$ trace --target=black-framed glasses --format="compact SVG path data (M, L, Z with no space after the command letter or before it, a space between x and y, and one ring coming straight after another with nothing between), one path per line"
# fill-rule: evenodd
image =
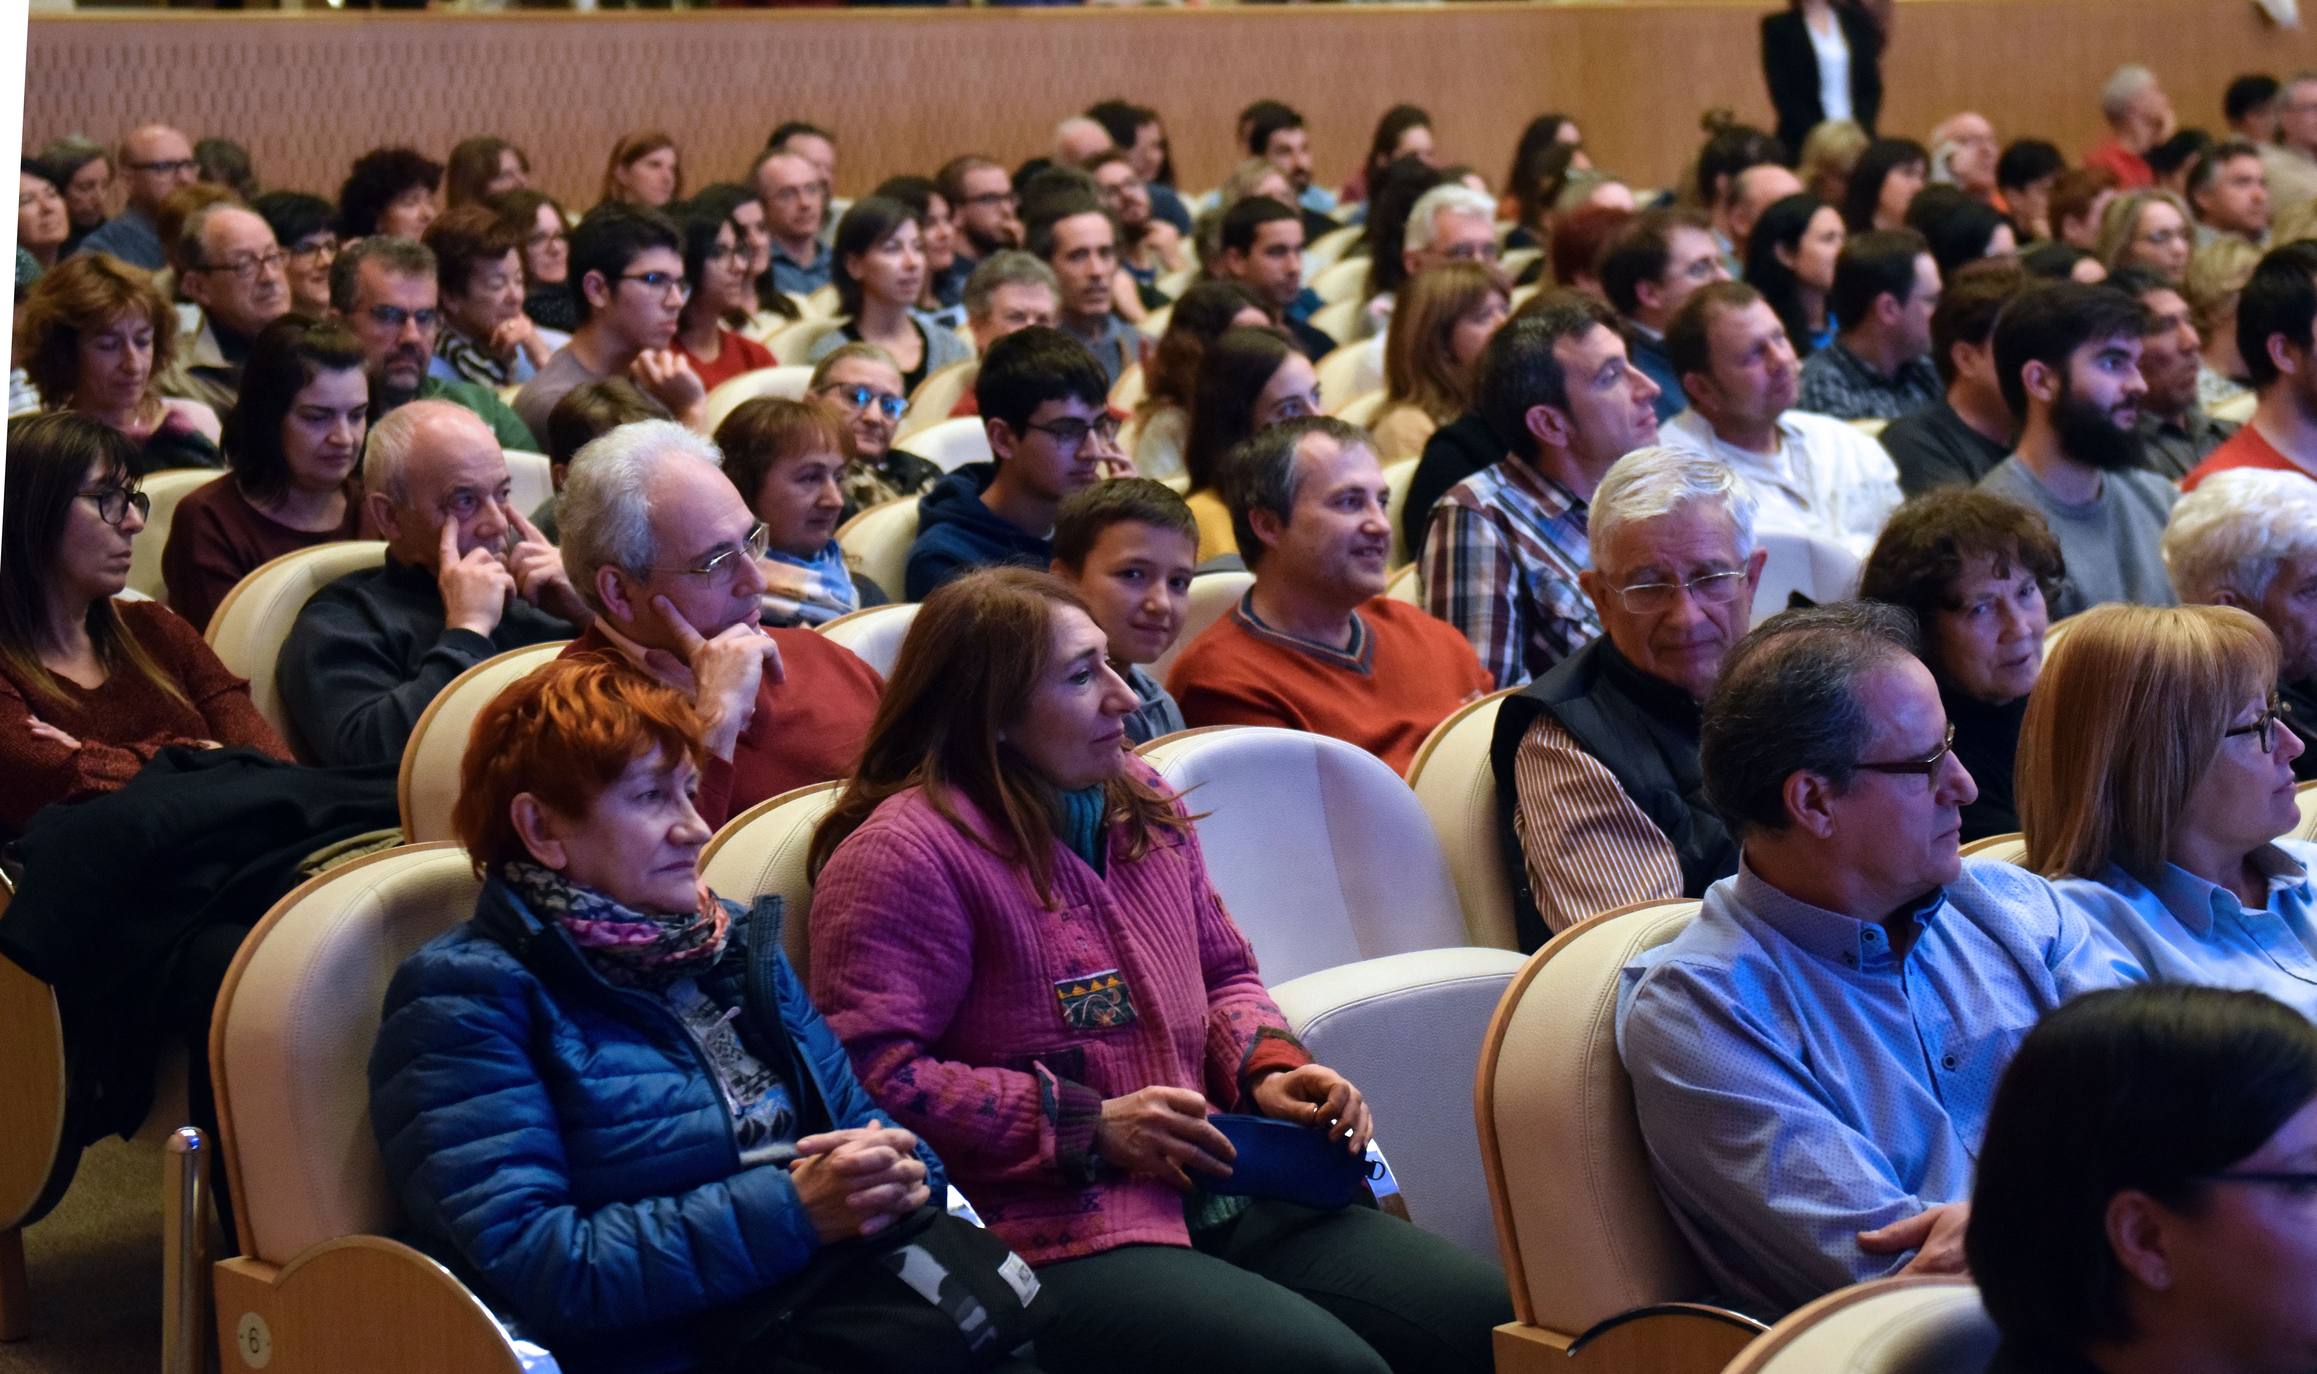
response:
M2256 736L2259 747L2265 753L2274 753L2277 725L2282 718L2290 713L2290 709L2277 695L2272 694L2261 712L2247 725L2225 729L2222 733L2223 738L2251 735Z
M645 286L647 290L664 292L672 290L680 297L689 297L693 289L692 284L680 274L657 271L623 274L616 279L622 282L634 282Z
M188 270L210 273L228 273L245 282L255 281L263 272L283 267L291 255L285 250L277 247L264 253L245 254L225 262L194 267Z
M1675 603L1677 593L1685 591L1701 605L1728 605L1735 600L1746 579L1746 572L1741 569L1702 574L1684 581L1641 583L1615 588L1620 601L1628 612L1639 614L1656 614L1670 609Z
M124 164L130 171L173 176L198 171L198 161L192 158L146 162L129 162Z
M706 580L737 572L740 565L733 561L744 557L751 562L765 558L769 545L769 527L759 521L753 525L738 545L728 547L708 557L695 566L651 570Z
M390 304L377 304L368 308L365 313L370 320L383 327L399 332L406 324L415 323L422 334L434 333L441 317L439 308L425 308L410 310Z
M319 256L334 260L341 247L339 240L334 236L328 235L301 241L287 249L290 258L306 258Z
M142 491L123 486L107 486L82 490L77 496L92 501L101 520L105 523L117 528L124 523L129 510L133 508L142 520L150 514L151 497Z
M905 397L879 391L865 384L839 384L824 387L821 394L839 400L857 412L876 406L889 421L897 422L908 412L909 404Z
M1903 776L1910 775L1935 776L1951 752L1956 732L1953 722L1948 722L1942 743L1934 752L1921 759L1893 761L1861 761L1854 765L1856 770Z
M1105 446L1115 445L1121 424L1115 415L1105 414L1091 421L1074 418L1066 418L1043 423L1029 423L1024 427L1048 434L1062 451L1074 455L1090 436L1098 438Z

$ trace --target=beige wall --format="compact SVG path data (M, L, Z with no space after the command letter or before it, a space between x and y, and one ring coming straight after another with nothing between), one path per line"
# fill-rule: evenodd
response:
M1323 182L1337 184L1358 160L1375 117L1393 101L1414 100L1434 113L1442 150L1498 179L1524 120L1546 108L1580 112L1597 163L1647 184L1671 180L1698 143L1697 115L1718 104L1767 125L1756 47L1756 18L1771 2L1616 3L1117 10L748 11L488 15L251 13L31 16L24 134L29 147L68 130L108 139L145 117L243 140L267 184L334 192L352 156L370 145L407 141L439 157L467 133L498 132L528 148L541 183L581 208L593 202L605 154L622 130L664 125L683 141L688 186L740 174L775 122L801 116L836 128L842 139L841 193L858 194L892 171L928 171L950 153L988 150L1011 164L1043 148L1056 119L1107 95L1158 105L1168 118L1184 185L1204 188L1228 171L1233 115L1251 97L1272 94L1299 106L1311 121ZM1987 113L2005 138L2033 130L2077 154L2099 136L2096 89L2116 63L2149 60L2172 90L2185 122L2217 127L2220 91L2235 72L2317 66L2317 41L2270 27L2242 0L1905 0L1887 64L1886 129L1919 135L1940 115L1971 105Z

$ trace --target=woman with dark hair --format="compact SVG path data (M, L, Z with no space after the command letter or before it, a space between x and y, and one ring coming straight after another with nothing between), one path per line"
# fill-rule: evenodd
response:
M1841 209L1846 228L1852 234L1903 227L1907 210L1915 195L1927 184L1928 154L1923 145L1907 138L1878 139L1866 148L1851 175Z
M1827 120L1854 120L1871 135L1875 130L1884 93L1879 64L1890 33L1893 0L1789 0L1787 8L1764 16L1760 23L1760 60L1776 118L1775 135L1787 150L1799 150L1811 129Z
M20 301L39 275L56 264L71 230L59 175L45 165L28 158L21 163L17 243L16 297Z
M1806 357L1830 343L1836 328L1826 303L1833 284L1835 265L1847 236L1839 211L1810 194L1804 192L1777 200L1761 214L1749 239L1744 280L1760 292L1783 322L1798 357Z
M468 382L492 389L527 383L550 359L553 351L535 322L521 310L526 291L521 265L521 239L514 229L485 206L472 204L449 209L428 228L422 243L435 255L441 321L428 374L446 382Z
M190 625L159 602L115 600L126 585L133 537L143 529L149 502L134 484L135 444L112 427L88 416L62 412L10 420L0 499L0 839L15 838L40 808L118 790L168 745L247 746L286 760L289 751L251 703L245 683L228 671Z
M113 154L105 146L78 134L52 140L40 149L37 159L55 173L65 198L70 228L63 255L69 256L86 236L106 223L111 213L111 196L114 177Z
M2106 268L2093 253L2068 243L2054 241L2037 245L2020 256L2021 266L2031 278L2053 281L2071 281L2086 284L2095 284L2106 280Z
M1964 841L2021 830L2014 794L2014 761L2040 669L2048 618L2047 603L2064 573L2059 546L2040 515L2028 508L1972 488L1941 488L1909 500L1891 515L1862 569L1859 596L1910 610L1921 627L1924 663L1931 670L1954 734L1953 751L1978 785L1977 799L1960 808Z
M730 182L719 182L702 188L682 207L686 214L704 216L712 220L730 220L738 232L738 242L745 251L751 298L746 310L725 314L722 322L734 331L761 335L766 328L801 319L802 312L792 298L770 285L771 240L762 202L752 189Z
M180 339L175 312L148 273L104 254L91 252L67 258L38 281L16 317L16 356L47 410L78 412L100 420L126 435L136 448L130 465L134 476L169 468L219 466L217 415L203 402L159 396L155 380L169 369Z
M452 151L445 169L445 208L488 202L492 197L528 188L531 168L526 155L515 144L495 136L476 136L460 141Z
M616 143L607 160L599 195L599 203L622 203L663 210L682 197L682 177L679 154L673 137L657 129L629 133Z
M1365 159L1356 173L1341 189L1339 203L1347 206L1361 203L1388 165L1404 157L1412 157L1429 165L1437 163L1431 116L1423 108L1410 104L1397 104L1388 109L1378 121Z
M933 180L922 176L906 175L889 178L871 194L902 202L918 216L927 277L916 308L935 323L954 330L964 323L963 290L971 266L961 267L953 208Z
M340 237L347 242L374 235L388 235L418 240L439 211L436 193L443 180L443 166L409 147L388 147L369 151L356 160L338 196Z
M2017 253L2017 233L2011 221L2000 212L1952 186L1932 186L1917 194L1907 210L1906 225L1924 235L1943 281L1951 278L1967 264L1984 258L2008 256Z
M1136 437L1134 455L1137 475L1163 480L1184 474L1189 410L1196 388L1200 363L1210 343L1232 327L1268 327L1269 316L1252 292L1240 283L1211 279L1194 284L1175 304L1145 372L1145 394L1135 413Z
M717 219L695 213L684 217L684 270L692 289L680 312L673 349L689 361L707 390L744 373L777 365L774 355L764 345L733 330L724 322L735 314L745 318L757 300L748 265L748 253L739 224L729 218Z
M1592 164L1584 151L1581 129L1572 117L1558 112L1549 112L1532 117L1521 133L1505 179L1499 216L1526 225L1541 206L1527 206L1521 199L1524 189L1538 181L1532 170L1547 151L1558 145L1567 145L1573 150L1565 166L1588 169ZM1535 244L1513 245L1508 242L1507 246L1540 246Z
M1284 420L1323 413L1315 370L1281 330L1266 326L1230 328L1209 345L1198 367L1183 458L1191 486L1186 498L1198 519L1200 563L1239 552L1228 506L1218 486L1224 458L1235 446L1258 431Z
M521 237L525 286L524 313L543 329L553 330L566 337L577 327L576 300L569 281L569 222L552 198L537 190L525 189L496 195L487 202L490 208Z
M2004 1343L1994 1368L2013 1374L2291 1373L2317 1362L2317 1231L2310 1200L2317 1191L2317 1032L2305 1015L2257 993L2175 985L2093 991L2055 1010L2024 1038L2004 1075L1989 1114L1965 1238L1965 1257Z
M928 276L918 217L902 202L872 195L854 203L839 220L832 248L833 278L845 323L816 340L807 351L807 361L816 362L847 343L864 342L883 348L900 369L905 397L933 372L973 357L971 347L953 330L928 323L914 312Z
M846 461L845 424L825 403L762 396L741 404L719 426L713 438L724 457L723 470L768 534L766 553L759 563L764 585L761 623L772 626L817 626L857 609L886 604L890 597L872 581L851 568L834 537L846 506L841 481Z
M1397 290L1408 275L1403 253L1407 217L1418 199L1426 192L1448 180L1445 174L1419 158L1409 157L1394 160L1383 169L1370 191L1369 214L1362 237L1370 252L1370 266L1364 289L1364 300Z
M1548 247L1552 240L1552 225L1563 195L1577 173L1591 170L1591 162L1575 144L1555 142L1547 144L1517 170L1520 180L1508 185L1508 197L1512 203L1515 226L1504 241L1505 250Z
M1212 1117L1228 1111L1311 1131L1270 1148L1311 1153L1314 1182L1329 1156L1363 1152L1371 1116L1357 1089L1299 1045L1261 981L1249 946L1216 896L1186 807L1124 744L1123 721L1139 701L1106 660L1107 638L1076 591L1048 573L999 568L972 573L935 591L913 622L854 775L814 837L813 989L873 1097L938 1150L995 1234L1032 1265L1054 1314L1037 1354L1049 1371L1489 1370L1491 1329L1510 1314L1503 1276L1494 1266L1371 1207L1316 1207L1202 1189L1248 1163Z
M251 202L250 208L266 220L281 248L289 255L286 270L293 311L319 317L330 314L329 274L339 248L336 208L321 197L298 191L271 191Z
M227 593L252 570L275 557L324 542L357 537L361 514L357 471L366 433L369 394L361 345L341 322L292 314L267 326L252 344L237 403L224 422L229 475L186 494L175 510L161 564L171 607L202 631Z

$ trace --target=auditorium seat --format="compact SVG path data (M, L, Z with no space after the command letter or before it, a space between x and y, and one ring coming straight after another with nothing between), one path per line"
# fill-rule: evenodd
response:
M509 472L510 483L509 504L527 518L555 494L551 460L544 453L521 450L502 450Z
M1417 751L1407 781L1423 807L1443 851L1463 909L1471 943L1509 950L1518 949L1511 881L1501 839L1496 778L1489 753L1501 700L1519 688L1506 688L1466 704L1438 724Z
M1907 1276L1876 1280L1838 1290L1789 1313L1727 1366L1724 1374L1936 1374L1985 1374L2001 1339L1972 1282L1965 1277Z
M1310 326L1340 343L1357 339L1362 332L1361 314L1365 301L1357 293L1344 299L1332 301L1313 312L1308 322ZM1365 263L1339 264L1338 268L1357 267L1364 269ZM1322 391L1323 402L1328 393Z
M1413 479L1420 459L1406 459L1384 467L1383 472L1387 487L1386 518L1391 530L1391 546L1387 559L1387 567L1396 570L1409 565L1413 561L1406 545L1403 527L1403 518Z
M2296 837L2307 840L2317 840L2317 781L2300 783L2296 788L2296 800L2303 822L2296 832Z
M1344 341L1313 364L1322 406L1330 406L1355 399L1360 395L1357 380L1365 349L1362 342Z
M1368 255L1363 251L1354 253L1365 231L1365 225L1347 225L1323 233L1304 247L1302 257L1303 274L1307 280L1350 255L1365 261Z
M1145 666L1146 671L1163 685L1174 661L1190 642L1230 611L1254 583L1254 575L1243 571L1219 571L1197 574L1191 580L1184 623L1173 644L1155 660Z
M1503 252L1497 267L1507 281L1517 281L1530 266L1540 261L1543 255L1540 248L1525 248Z
M1363 297L1367 278L1371 265L1367 258L1338 260L1325 268L1307 274L1305 285L1323 301L1332 304L1349 299L1357 301Z
M2018 864L2024 860L2024 837L2019 831L1987 836L1960 845L1961 857L1986 859Z
M918 529L918 496L908 496L864 509L838 529L836 537L851 569L869 578L890 595L900 595L905 584L907 555Z
M821 319L837 319L841 306L839 294L833 283L815 289L805 297L805 306L808 312ZM841 217L850 201L832 201L829 210L832 223Z
M766 396L800 401L804 396L813 368L806 365L782 365L751 370L730 378L710 391L705 399L705 424L711 435L734 410L747 401Z
M836 330L840 322L825 315L808 312L805 318L785 326L763 342L777 359L801 360L807 357L810 349L821 337Z
M1419 564L1409 563L1400 567L1391 575L1384 593L1387 597L1421 607L1423 600Z
M445 843L401 847L348 864L304 884L277 903L244 943L220 991L209 1044L221 1133L215 1154L235 1198L237 1255L211 1266L216 1328L226 1367L364 1374L425 1369L440 1374L520 1374L553 1366L536 1346L515 1341L469 1289L431 1258L392 1238L405 1222L386 1179L370 1123L367 1066L387 982L409 953L470 917L480 887L463 850Z
M957 417L943 419L913 434L905 448L933 463L946 473L971 463L991 461L994 457L983 421L980 417Z
M1807 533L1765 530L1757 533L1756 546L1768 554L1754 599L1752 622L1756 625L1773 614L1788 608L1790 595L1797 592L1814 603L1822 605L1849 599L1854 594L1860 570L1860 559L1836 543Z
M778 894L783 900L782 947L801 979L809 973L809 913L812 885L806 869L813 833L838 799L843 784L832 781L807 786L772 797L729 819L710 840L701 857L700 870L709 887L719 895L750 906L759 895Z
M249 681L252 703L300 757L310 757L290 724L276 677L279 653L301 609L312 596L339 577L383 564L386 546L383 541L337 541L291 552L258 567L243 578L222 600L205 633L206 641L228 669Z
M402 752L397 788L398 807L405 838L411 842L453 840L452 815L460 790L460 771L475 721L485 707L512 684L555 658L569 642L560 640L503 652L461 671L422 711Z
M978 375L979 359L969 359L948 365L925 378L910 396L908 409L896 430L895 444L908 449L910 437L950 418L952 412L964 397L971 393Z
M1145 318L1137 327L1142 334L1151 339L1155 340L1163 336L1171 319L1172 303L1147 313Z
M1342 404L1332 407L1331 412L1337 419L1364 429L1371 428L1376 417L1382 410L1388 399L1387 392L1377 390L1346 399Z
M1695 917L1696 900L1640 903L1579 922L1531 957L1503 996L1482 1047L1475 1089L1480 1146L1516 1319L1495 1332L1498 1374L1715 1374L1765 1327L1751 1318L1693 1301L1708 1283L1660 1198L1648 1164L1627 1075L1615 1047L1614 1016L1620 969L1638 952L1667 942Z
M148 474L137 482L138 487L152 502L143 527L132 540L132 558L127 587L154 600L167 601L161 562L177 504L193 491L225 476L218 470L204 468L162 470Z
M1858 431L1870 437L1878 436L1890 421L1883 417L1861 417L1847 421Z
M1156 281L1156 288L1171 301L1179 298L1202 279L1202 271L1199 265L1193 261L1178 269L1161 274ZM1306 258L1307 270L1309 263L1309 254L1307 249Z
M883 677L889 677L898 659L903 642L919 608L918 603L894 603L888 605L864 608L835 618L816 628L826 637L850 650Z

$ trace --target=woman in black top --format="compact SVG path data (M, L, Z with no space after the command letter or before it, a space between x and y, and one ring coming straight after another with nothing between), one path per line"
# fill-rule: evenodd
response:
M1770 97L1777 116L1776 135L1790 155L1798 150L1811 128L1826 119L1849 117L1873 134L1882 98L1880 59L1889 34L1892 0L1789 0L1788 9L1765 16L1761 22L1761 59ZM1846 88L1829 100L1821 85L1822 73L1831 69L1820 60L1822 49L1830 58L1838 54L1847 74Z

